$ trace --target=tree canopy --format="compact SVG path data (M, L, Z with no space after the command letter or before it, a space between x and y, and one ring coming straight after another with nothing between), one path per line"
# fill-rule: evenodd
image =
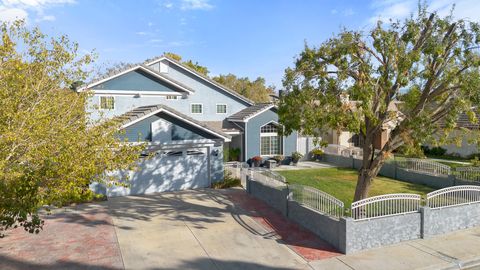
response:
M287 92L280 101L279 116L287 134L295 130L300 130L305 134L319 136L324 130L347 130L359 135L363 140L363 158L354 199L358 200L367 197L370 184L389 155L400 146L418 148L421 143L430 142L443 144L458 138L452 138L449 134L455 127L459 112L467 112L473 122L477 121L472 109L472 102L479 93L480 56L479 58L480 28L477 23L464 20L455 20L453 16L441 17L437 14L428 12L427 6L420 6L417 13L403 21L392 21L386 24L379 21L371 31L366 32L350 30L345 30L316 47L306 45L296 61L294 67L286 69L283 83ZM374 150L374 138L384 129L390 129L388 140L380 149Z
M227 87L245 97L255 102L270 102L270 95L274 93L274 87L265 85L265 79L261 77L257 77L256 79L252 81L246 77L238 77L235 75L230 73L226 75L220 75L212 77L213 80ZM197 62L193 62L192 60L183 60L181 56L177 54L169 52L163 54L179 62L208 77L209 71L207 67L201 65Z
M72 42L65 36L49 38L37 29L28 29L21 20L11 24L0 24L1 41L0 46L0 234L11 227L22 226L29 232L40 232L43 222L37 213L41 206L62 206L74 198L89 191L89 185L92 181L113 183L121 179L109 179L105 177L106 171L132 168L142 146L131 146L120 141L117 136L120 124L114 120L91 121L86 110L89 92L75 93L68 88L77 82L86 80L88 74L84 69L94 59L89 54L81 56L77 53L78 45Z
M191 60L182 60L182 58L180 55L170 52L165 52L164 55L177 61L188 67L189 67L196 71L205 76L208 76L209 72L208 68L199 64L198 62L194 62Z
M229 74L225 75L221 75L213 77L212 79L221 84L227 87L248 98L257 103L268 102L270 101L270 95L274 93L274 87L265 85L265 78L259 77L252 81L246 77L238 77L233 74Z

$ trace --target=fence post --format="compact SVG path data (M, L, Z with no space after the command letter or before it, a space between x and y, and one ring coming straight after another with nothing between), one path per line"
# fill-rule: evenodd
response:
M451 174L449 174L448 177L452 184L452 186L456 186L457 184L457 179L455 175Z
M291 195L289 188L289 187L287 184L284 190L286 191L286 203L285 210L286 208L285 215L287 218L289 215L289 203Z
M352 167L352 169L355 169L355 160L353 155L350 155Z
M251 186L250 184L251 180L251 176L247 174L246 177L246 190L248 194L251 194Z
M398 180L397 174L397 170L398 166L397 161L394 155L394 179Z
M420 207L421 220L420 229L420 237L423 239L428 238L430 234L429 230L430 220L430 216L431 208L430 208L426 206L422 206L424 207Z

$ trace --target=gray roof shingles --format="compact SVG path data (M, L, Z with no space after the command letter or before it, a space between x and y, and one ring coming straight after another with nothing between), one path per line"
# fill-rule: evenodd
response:
M259 103L261 104L256 104L246 108L228 117L228 120L233 121L243 121L248 118L255 115L261 111L273 105L272 103Z
M117 117L118 120L124 125L132 122L154 112L164 110L169 112L177 116L182 119L184 119L208 130L223 137L230 138L230 135L227 134L222 130L207 124L207 123L196 120L177 111L167 106L160 104L155 105L145 106L138 107Z

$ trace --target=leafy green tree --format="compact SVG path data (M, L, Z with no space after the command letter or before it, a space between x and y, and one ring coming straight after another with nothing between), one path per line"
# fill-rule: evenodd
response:
M106 120L99 122L91 122L86 109L89 93L75 93L68 88L77 81L84 81L88 74L84 71L86 66L92 62L92 55L77 55L78 44L72 42L65 36L50 38L41 33L39 29L28 29L21 20L11 24L0 24L1 41L0 46L0 236L9 228L21 226L31 233L39 233L43 223L38 213L39 209L45 206L62 206L69 202L70 198L86 193L89 185L93 181L114 183L122 179L110 179L105 176L107 171L132 168L142 146L131 146L120 141L117 136L120 125L116 120Z
M221 75L211 78L221 84L252 100L252 101L260 103L263 102L270 102L270 95L274 93L274 87L265 85L265 78L259 77L253 81L246 77L240 78L231 73L226 75Z
M182 57L180 55L170 52L166 52L165 51L164 56L166 56L181 63L186 66L196 71L205 76L208 76L209 71L207 67L201 65L197 62L193 62L192 60L184 61L182 61Z
M347 130L358 134L364 140L362 165L359 174L354 200L359 200L367 197L371 183L388 157L400 146L416 148L422 143L428 142L444 144L451 140L458 139L448 135L455 127L459 112L467 112L472 121L476 121L475 116L471 110L471 100L479 94L479 59L480 29L478 23L461 20L454 20L452 16L442 17L435 13L429 13L426 6L420 6L417 14L408 18L403 22L393 21L386 25L379 21L370 32L351 31L345 30L315 48L307 45L296 61L294 68L287 68L283 82L287 92L280 102L279 116L287 134L295 130L300 130L304 133L317 136L323 129ZM374 138L387 126L391 127L390 135L382 149L374 150ZM394 103L397 105L400 112L388 108ZM346 102L346 97L354 102Z

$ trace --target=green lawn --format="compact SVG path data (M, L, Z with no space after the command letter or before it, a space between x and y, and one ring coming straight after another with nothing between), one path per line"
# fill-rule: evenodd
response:
M323 191L332 195L344 202L345 206L349 208L353 200L354 193L357 179L357 171L343 168L323 168L321 169L291 170L292 171L278 171L278 173L284 176L290 184L299 184L313 187ZM392 193L414 193L424 195L434 190L432 188L422 185L414 184L395 180L385 177L376 177L370 191L370 196L374 196Z

